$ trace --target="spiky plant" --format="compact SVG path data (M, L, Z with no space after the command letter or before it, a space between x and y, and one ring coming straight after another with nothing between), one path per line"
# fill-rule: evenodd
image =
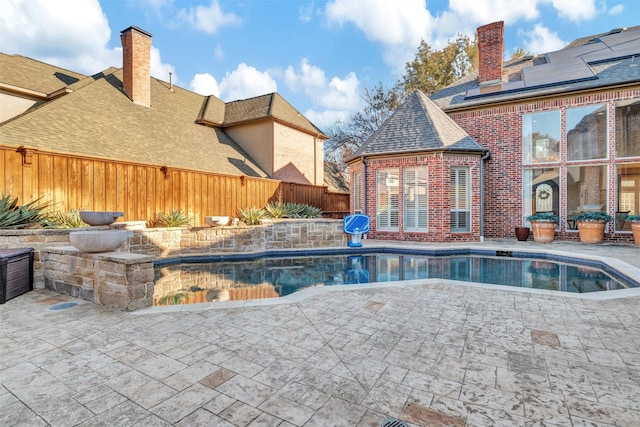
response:
M70 209L69 211L65 212L58 210L48 213L48 219L52 226L56 228L76 228L89 226L80 218L80 210L76 209Z
M284 203L286 212L284 217L291 218L301 218L303 207L301 204L290 202Z
M239 209L238 215L241 221L248 225L256 225L260 224L261 220L266 217L266 211L260 208L254 207L249 207L247 208L243 208Z
M269 202L265 205L264 209L270 218L282 218L286 216L287 212L286 205L281 202L277 201L275 202Z
M29 202L22 205L18 205L18 198L3 192L0 201L0 229L19 229L37 227L46 227L50 225L45 211L49 205L41 202L42 197Z
M302 205L301 213L300 214L302 218L321 218L322 216L322 210L319 208L309 205Z
M156 227L180 227L187 226L191 225L193 218L181 210L173 209L168 212L158 212L152 224Z

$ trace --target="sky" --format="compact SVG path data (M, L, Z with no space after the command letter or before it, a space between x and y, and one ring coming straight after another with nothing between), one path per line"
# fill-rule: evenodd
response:
M640 1L634 0L229 0L0 0L0 52L25 56L88 75L97 73L111 66L122 67L121 31L133 25L152 34L151 74L167 82L171 71L174 84L203 95L214 95L227 102L277 92L322 130L362 109L364 90L380 83L389 88L402 76L406 63L414 58L422 39L434 49L440 49L458 34L473 37L478 26L501 20L505 21L505 60L518 48L537 54L558 50L575 39L621 27L640 25Z

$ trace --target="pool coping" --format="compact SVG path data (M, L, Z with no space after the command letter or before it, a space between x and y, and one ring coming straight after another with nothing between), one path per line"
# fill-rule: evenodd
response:
M400 288L408 286L446 284L512 292L592 300L607 300L640 296L640 268L616 258L581 253L569 256L563 251L546 248L516 248L512 246L485 244L481 246L473 245L418 245L414 242L390 242L370 241L361 248L339 248L274 250L248 253L233 253L214 255L196 255L167 259L154 260L154 266L168 265L177 262L194 262L206 260L214 260L221 261L239 259L254 259L266 256L285 256L299 254L325 255L334 254L356 255L361 251L369 253L373 251L393 253L417 253L447 255L488 255L493 252L498 256L509 256L496 254L508 252L515 258L528 258L543 259L574 264L578 259L581 264L602 268L608 273L614 272L638 287L600 292L580 293L500 285L435 278L356 284L309 287L281 297L236 301L220 301L203 303L162 306L154 306L134 311L135 314L148 314L187 311L194 311L250 307L298 303L305 299L331 292L335 292L392 287Z

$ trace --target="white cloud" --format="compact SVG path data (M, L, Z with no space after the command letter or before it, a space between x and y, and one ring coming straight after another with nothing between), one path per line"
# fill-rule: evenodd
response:
M48 0L32 0L26 1L11 0L3 2L3 9L0 15L0 51L19 54L88 74L93 74L111 65L116 53L106 47L111 36L111 31L106 18L97 0L87 0L80 2L72 0L62 0L53 2Z
M214 77L207 73L202 74L196 74L190 83L189 88L194 92L204 96L215 95L213 96L220 97L220 91L218 83Z
M301 61L298 71L291 65L284 71L284 80L288 88L294 92L303 94L311 100L312 105L322 107L323 110L310 109L306 114L317 125L322 127L332 123L339 118L344 118L360 109L362 105L362 100L359 94L360 83L355 73L349 73L345 78L333 77L329 80L323 70L316 66L310 64L306 58Z
M175 71L175 67L170 64L166 64L162 62L161 57L160 50L152 45L150 55L150 71L152 76L165 81L169 81L169 73L172 73L172 82L177 85L181 84L179 79Z
M241 19L236 15L232 13L224 13L221 8L218 0L212 0L210 6L198 6L180 10L177 18L187 23L193 28L197 30L212 34L216 33L221 27L231 25L237 25L241 23Z
M226 73L219 85L220 91L220 97L227 102L242 99L263 95L277 91L277 83L266 71L262 72L251 66L241 62L234 71Z
M622 14L624 10L624 6L621 4L617 4L609 9L608 14L611 15L617 15Z
M552 0L553 7L557 10L559 16L570 20L576 22L593 19L597 13L594 0Z
M561 49L568 44L559 37L557 33L551 31L540 23L537 23L534 27L534 29L530 31L519 30L518 35L524 38L524 49L533 54L537 54L555 51Z
M459 22L472 22L474 27L501 20L505 21L505 25L512 24L522 19L527 20L537 19L540 15L538 8L538 4L543 2L540 0L477 0L472 1L466 0L449 0L449 9Z

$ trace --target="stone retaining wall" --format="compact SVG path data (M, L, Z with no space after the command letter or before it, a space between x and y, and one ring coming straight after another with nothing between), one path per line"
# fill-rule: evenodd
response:
M261 252L273 250L343 247L347 245L347 236L343 231L343 221L335 219L301 219L297 220L277 220L257 226L144 229L139 223L116 223L112 227L118 229L125 228L131 230L133 234L124 245L115 252L92 254L79 252L69 244L69 233L79 229L62 229L0 230L0 249L29 247L34 249L34 287L51 289L101 304L117 307L124 310L131 310L153 304L153 259L191 255L212 255L225 253ZM91 227L90 230L109 229L109 227Z

